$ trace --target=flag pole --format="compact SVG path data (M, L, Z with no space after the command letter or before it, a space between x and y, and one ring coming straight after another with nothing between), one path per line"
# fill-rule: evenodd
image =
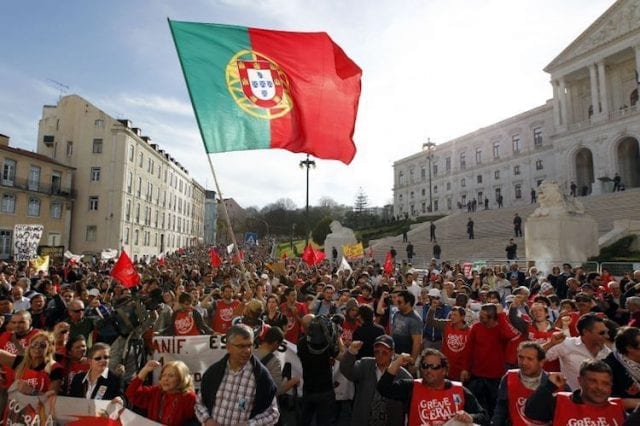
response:
M211 158L211 154L207 153L207 157L210 168L219 197L223 208L224 218L230 233L234 248L238 257L242 274L242 280L246 281L244 262L240 255L240 250L236 239L234 234L227 207L224 201L223 195L218 182Z

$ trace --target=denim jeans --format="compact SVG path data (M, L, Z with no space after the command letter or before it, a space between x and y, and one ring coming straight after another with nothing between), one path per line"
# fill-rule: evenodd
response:
M305 393L302 399L302 413L301 417L305 424L320 426L332 426L334 423L334 419L336 412L336 405L335 394L333 390L325 392L309 394ZM315 423L312 421L315 417Z

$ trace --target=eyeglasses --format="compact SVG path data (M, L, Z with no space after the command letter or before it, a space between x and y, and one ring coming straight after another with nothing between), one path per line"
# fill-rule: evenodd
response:
M240 349L245 350L251 349L253 348L253 344L230 344L230 345Z
M73 310L70 310L70 312L79 313L84 311L84 309L77 309Z
M30 347L33 348L38 348L43 349L47 347L48 346L48 342L42 341L40 342L34 342L30 344Z
M109 360L110 358L110 356L108 355L103 355L105 356L101 356L93 358L94 361L96 361Z
M421 363L421 368L425 370L431 369L435 371L442 369L445 366L441 364L435 364Z

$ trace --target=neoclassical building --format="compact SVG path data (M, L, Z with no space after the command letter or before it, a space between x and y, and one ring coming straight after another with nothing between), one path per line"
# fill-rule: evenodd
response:
M113 118L80 96L70 95L61 98L56 105L45 105L39 125L37 148L38 154L73 168L73 186L76 192L71 221L71 233L67 247L74 253L95 254L107 249L125 249L133 259L141 259L204 243L205 189L189 176L188 171L166 151L146 136L128 120Z
M394 213L398 216L416 217L427 213L431 204L434 212L449 213L475 198L481 207L486 197L492 209L501 195L504 206L513 206L530 202L530 192L544 179L556 180L569 192L573 182L578 195L598 194L612 189L612 180L617 172L626 188L640 187L640 106L637 102L640 64L640 0L618 0L544 69L549 75L554 97L543 105L476 131L394 162Z

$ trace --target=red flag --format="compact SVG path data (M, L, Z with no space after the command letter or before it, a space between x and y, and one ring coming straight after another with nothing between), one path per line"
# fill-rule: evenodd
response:
M236 254L235 252L232 258L232 262L236 264L240 264L244 259L244 252L243 250L239 250Z
M310 266L314 266L322 262L326 257L325 253L321 251L315 250L310 244L306 246L302 256L302 259Z
M389 251L386 256L386 257L384 265L384 272L390 274L392 273L394 268L393 265L393 257L392 255Z
M134 287L141 282L140 277L127 253L123 250L119 258L113 268L111 272L111 276L123 284L127 288Z
M164 256L160 256L158 259L158 264L159 266L163 266L166 265L166 261Z
M212 249L210 252L210 254L211 264L215 267L219 267L223 264L222 260L218 254L217 251Z

